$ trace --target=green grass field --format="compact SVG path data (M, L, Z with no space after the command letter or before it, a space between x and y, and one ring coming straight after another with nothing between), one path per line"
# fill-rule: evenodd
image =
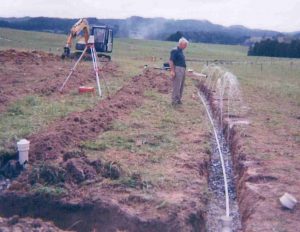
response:
M67 36L54 34L36 32L28 31L14 30L10 29L0 28L0 49L9 49L7 48L19 49L27 51L28 50L39 50L56 53L60 53L58 49L62 50Z
M300 61L296 59L292 59L260 57L247 57L247 47L238 46L216 45L207 44L191 43L185 53L188 60L188 67L200 72L206 63L210 63L215 60L227 61L222 65L238 77L246 101L250 98L254 91L258 91L266 95L276 98L281 98L285 101L292 101L296 106L300 107ZM168 61L170 48L177 46L175 42L152 41L115 38L112 59L120 65L124 76L123 81L140 73L145 65L152 67L162 67L163 63ZM40 50L60 55L66 39L65 35L46 33L24 31L0 28L0 49L2 50L11 48L25 50ZM62 107L63 112L52 111L54 116L51 116L51 111L44 114L35 115L39 110L39 106L33 106L38 110L30 111L32 115L26 114L30 124L23 120L20 125L24 124L24 128L16 131L14 129L14 136L18 138L38 129L38 125L47 123L46 120L51 120L74 110L80 110L80 107L70 108ZM20 119L20 114L13 115L8 112L1 115L0 126L7 131L10 124L7 124L8 117L17 125ZM72 97L70 101L75 101L69 105L78 105L85 109L84 104L81 104L82 99ZM4 132L0 137L10 140L10 132ZM56 106L48 106L50 109L54 107L59 108L62 103L57 102L53 103L48 103ZM35 121L35 117L47 117L45 122L40 119ZM18 108L19 101L9 108L11 109ZM39 105L44 106L43 100L39 99ZM117 90L121 85L115 84Z

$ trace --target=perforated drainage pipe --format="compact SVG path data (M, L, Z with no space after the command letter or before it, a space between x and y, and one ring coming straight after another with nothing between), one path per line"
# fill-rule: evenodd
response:
M229 202L228 183L227 178L224 161L223 154L221 150L220 142L219 141L217 132L213 122L213 120L207 106L206 102L198 90L198 95L204 106L210 121L214 132L214 135L216 140L220 158L222 169L224 181L225 193L225 197L226 213L226 217L229 218L230 213Z

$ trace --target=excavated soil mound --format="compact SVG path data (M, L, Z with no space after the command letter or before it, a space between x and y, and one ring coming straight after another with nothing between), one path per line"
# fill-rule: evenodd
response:
M74 64L75 60L68 60L62 61L58 56L43 52L31 51L33 52L18 51L10 49L12 50L0 51L0 80L1 84L0 95L0 112L4 112L8 105L14 101L20 99L26 95L35 94L42 96L60 97L59 91L58 91ZM91 65L83 69L80 63L70 80L64 88L64 92L76 89L79 85L95 84L95 75ZM112 62L103 64L102 71L105 77L120 76L121 72L118 70L118 66ZM87 66L87 63L82 64Z
M168 80L163 74L159 74L154 72L149 71L142 75L134 77L127 85L122 88L110 99L106 99L102 101L92 109L87 110L79 113L73 113L65 118L55 122L47 128L28 138L31 142L30 155L31 162L36 159L39 160L43 160L61 158L63 154L69 151L80 147L80 143L83 141L95 138L102 132L109 129L112 123L112 121L130 113L134 109L142 105L143 99L143 92L147 89L155 88L159 91L166 92L170 84Z
M108 163L103 162L99 159L91 161L81 152L69 152L64 155L64 161L58 165L50 162L39 163L33 167L26 170L28 174L28 182L32 185L38 184L45 185L59 185L63 183L76 184L82 183L84 181L93 181L95 180L100 181L104 178L117 179L121 176L122 170L120 166L115 163L107 162ZM22 186L18 181L12 182L12 184L10 189L19 188ZM69 154L74 154L66 159L65 157L71 155Z
M10 50L0 51L0 62L7 62L11 61L15 63L16 64L27 63L31 63L33 62L37 64L38 63L42 61L44 62L53 61L58 61L60 60L59 56L57 56L51 53L48 53L40 51L33 51L29 52L25 51L17 51L13 49L8 49Z

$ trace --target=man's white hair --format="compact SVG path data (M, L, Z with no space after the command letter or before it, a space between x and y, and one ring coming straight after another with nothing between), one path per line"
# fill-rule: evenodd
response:
M178 44L188 44L189 43L187 39L183 37L181 37L178 42Z

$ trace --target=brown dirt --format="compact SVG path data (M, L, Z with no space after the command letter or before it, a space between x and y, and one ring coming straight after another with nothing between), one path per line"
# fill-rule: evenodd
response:
M93 108L80 113L73 113L62 119L55 121L48 127L28 137L31 142L30 161L33 165L24 172L12 184L10 190L0 196L0 211L2 216L10 217L18 213L22 217L28 216L45 218L52 221L61 228L82 231L204 231L205 212L203 212L205 200L203 193L199 190L206 180L207 170L207 161L201 154L205 153L204 148L195 155L195 151L189 150L196 144L208 139L207 134L202 134L190 128L178 132L176 136L181 139L182 145L178 152L165 167L174 179L197 177L183 189L160 189L163 191L149 193L144 188L143 179L135 172L129 177L136 182L136 188L129 188L121 184L110 185L106 180L124 178L124 170L116 163L106 163L101 160L89 160L81 150L81 142L95 138L110 128L115 119L126 120L132 111L143 104L145 89L155 89L161 93L168 93L170 84L164 74L148 69L141 75L134 78L109 99L102 100ZM297 156L300 150L300 143L297 137L300 124L298 106L290 102L275 99L261 93L251 95L249 105L262 110L248 113L247 118L251 123L246 129L242 126L230 126L224 121L224 130L228 135L230 147L233 154L240 211L242 217L243 231L297 231L300 226L300 210L298 204L293 211L282 208L278 200L286 191L292 194L300 201L300 161ZM0 52L0 112L5 111L9 104L27 95L36 94L53 98L64 97L56 93L73 65L70 61L61 61L59 57L41 52L24 52L9 50ZM95 80L93 70L87 71L79 67L72 80L68 82L64 92L75 90L79 85L94 84ZM57 196L31 191L33 186L39 187L44 191L51 188L57 191L62 188L69 193ZM119 76L120 72L116 64L110 62L103 68L106 75ZM35 219L19 218L15 225L27 228L37 226ZM111 155L117 157L121 162L132 155L124 151L110 151ZM0 219L0 227L13 228L9 224L12 219ZM266 105L275 110L280 108L278 115L263 110ZM133 165L137 163L143 165L143 156L131 161ZM213 95L209 92L211 106L215 109ZM53 225L38 221L51 231ZM168 205L164 205L164 199L168 199Z
M274 109L279 109L279 116L261 112L251 112L250 115L252 122L245 135L244 134L238 135L242 138L241 145L245 148L238 151L244 154L242 164L245 170L240 185L241 206L241 210L244 211L245 231L254 231L259 224L260 231L297 231L300 226L300 209L298 204L293 210L284 209L279 202L279 198L286 192L291 193L299 202L300 196L300 184L299 180L300 176L300 161L297 156L300 150L300 143L296 140L295 131L300 128L300 122L292 115L296 108L291 103L282 101L280 102L275 99L269 99L264 96L257 95L253 97L255 103L260 105L261 110L265 104ZM270 118L275 121L270 123ZM250 198L251 195L255 197Z
M205 217L204 207L206 199L201 188L207 177L207 160L201 154L205 153L205 148L195 151L193 147L209 137L190 128L179 131L176 136L183 142L177 154L164 165L173 179L194 179L186 187L168 188L159 185L160 191L145 189L145 182L138 173L132 173L129 177L135 182L136 188L130 188L121 183L113 185L107 182L108 179L117 180L128 175L118 163L99 160L89 160L82 151L81 142L95 138L110 128L116 119L127 120L131 112L143 104L145 89L155 89L161 93L168 93L170 84L164 74L150 69L145 70L143 74L134 78L109 99L102 100L93 108L80 113L73 113L62 119L55 121L48 127L28 137L31 142L30 161L32 165L13 182L9 190L0 195L0 211L2 216L10 217L16 214L21 216L6 219L0 218L0 230L16 230L61 231L52 224L28 217L40 217L52 221L62 229L71 229L81 231L204 231ZM300 226L300 212L298 204L293 211L282 208L278 199L287 191L300 200L300 161L297 156L300 149L300 143L297 137L300 126L299 113L293 103L272 98L262 93L251 95L249 105L262 110L266 105L271 109L281 108L276 116L265 110L249 113L246 118L252 123L246 128L238 125L231 127L226 120L223 124L233 154L240 211L242 218L243 231L249 232L258 231L296 231ZM61 61L58 56L42 52L23 52L14 50L0 51L0 112L4 112L11 103L27 95L34 94L50 98L64 97L56 93L75 62ZM66 84L65 93L74 90L80 85L95 84L95 78L92 68L86 71L90 64L83 63L84 69L79 66L71 80ZM142 165L145 157L139 156L131 161L132 154L128 152L111 150L109 155L133 165ZM104 75L117 77L121 75L117 65L110 61L103 68ZM213 111L217 112L214 103L214 96L202 86L202 91L207 91ZM34 186L40 191L31 191ZM62 189L68 193L58 193Z
M61 158L63 154L69 150L73 150L80 147L80 142L96 138L100 133L109 129L113 120L115 120L129 114L134 109L142 105L143 99L143 91L150 88L157 88L158 91L165 91L166 87L168 86L167 79L162 76L149 71L142 75L134 77L127 85L123 87L110 99L106 99L102 101L92 109L87 110L79 113L76 112L71 114L65 118L55 122L43 131L31 136L28 138L31 142L30 158L42 160Z
M27 95L36 94L42 96L54 97L59 98L59 91L58 91L74 64L74 61L70 61L68 60L62 61L59 56L38 51L27 52L17 51L12 49L10 50L0 51L0 80L1 84L0 95L0 112L4 111L10 103ZM72 76L64 88L64 92L68 92L72 90L75 90L81 85L95 84L95 76L90 63L81 62ZM102 70L105 76L116 76L120 75L116 64L109 62L104 65Z
M128 177L137 183L135 188L130 188L121 183L109 184L106 179L118 179L127 175L118 163L99 160L89 160L81 150L81 142L96 138L111 127L112 123L117 119L126 120L131 112L143 104L145 90L154 89L160 93L169 94L170 83L163 73L148 69L140 75L133 78L111 98L100 101L94 108L78 113L71 113L66 117L53 122L50 126L26 138L31 141L30 156L31 166L12 182L11 187L0 196L0 211L2 216L8 217L17 214L21 217L38 217L53 221L58 226L63 229L72 229L79 231L205 231L204 222L205 213L203 211L205 200L198 189L206 182L206 163L201 155L197 155L189 149L200 141L193 138L200 135L189 128L178 134L186 143L181 149L176 157L171 160L166 167L170 168L170 177L178 179L195 179L189 185L180 189L165 189L159 192L149 189L145 189L145 183L139 174L133 173ZM57 88L62 84L67 72L53 74L53 67L59 70L70 68L70 62L61 62L58 57L38 52L19 52L11 50L0 53L0 62L4 65L0 72L0 78L5 83L3 106L0 110L4 111L8 104L28 94L40 94L49 97L56 97ZM79 70L78 75L69 82L66 91L88 82L95 82L92 71L87 81L85 73ZM106 73L115 75L119 74L114 63L105 67ZM122 158L124 152L118 152L118 156ZM62 190L67 192L58 193Z

